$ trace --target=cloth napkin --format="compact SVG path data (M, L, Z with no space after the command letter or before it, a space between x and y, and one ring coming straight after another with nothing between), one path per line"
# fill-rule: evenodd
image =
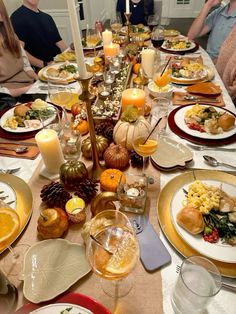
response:
M22 153L17 153L14 151L8 151L4 149L4 150L1 149L2 147L7 148L5 147L12 148L16 148L20 146L22 146L22 144L18 145L20 144L4 143L0 143L0 154L1 156L5 156L17 158L31 159L31 160L36 158L38 156L39 152L39 150L37 146L27 146L28 150L26 152Z
M183 99L185 95L189 94L187 93L185 93L184 90L178 91L174 91L172 97L172 103L174 106L189 105L193 104L193 105L197 103L195 100L187 100ZM197 95L193 95L196 97L200 99L203 98L203 99L209 99L209 103L205 100L203 104L212 105L219 107L224 107L225 105L222 95L215 97L219 102L215 103L211 103L210 101L211 99L209 96L208 98L203 96Z

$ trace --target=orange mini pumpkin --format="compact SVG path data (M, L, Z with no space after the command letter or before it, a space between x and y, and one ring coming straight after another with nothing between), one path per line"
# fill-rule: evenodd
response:
M60 208L49 208L42 211L38 220L38 228L37 226L38 233L42 239L58 238L62 236L64 232L68 230L69 225L68 221L68 217L64 210Z
M89 129L88 123L87 120L82 120L74 127L73 127L74 129L79 131L81 135L84 135L88 133Z
M125 180L125 176L120 170L116 169L108 169L104 171L103 171L100 177L100 183L101 189L108 191L115 192L116 192L117 187L120 180L121 180L122 183L125 183L126 179Z

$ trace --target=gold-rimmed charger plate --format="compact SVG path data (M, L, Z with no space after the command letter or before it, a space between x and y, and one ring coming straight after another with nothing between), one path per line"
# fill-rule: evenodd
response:
M33 199L31 190L27 183L18 177L13 175L7 174L0 174L0 182L2 182L8 185L15 193L16 203L14 207L19 217L20 221L20 227L19 231L16 235L12 242L7 245L2 249L0 251L1 254L7 247L8 246L14 242L22 232L26 226L31 216Z
M177 232L172 222L170 210L170 207L173 196L183 185L193 182L195 179L200 180L205 180L206 178L210 180L215 180L227 183L236 186L236 177L230 174L218 171L210 170L195 170L186 172L175 177L166 184L161 191L158 199L157 208L158 219L163 232L169 241L177 251L185 257L188 257L192 255L202 255L197 251L195 250L183 240ZM214 260L213 261L217 266L220 270L222 275L227 277L236 278L236 267L235 263L227 263ZM232 246L232 250L236 248Z

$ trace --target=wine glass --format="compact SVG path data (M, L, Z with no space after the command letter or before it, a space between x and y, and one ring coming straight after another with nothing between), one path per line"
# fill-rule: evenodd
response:
M167 85L171 83L171 70L170 66L167 66L165 69L165 65L160 65L157 70L153 77L153 80L157 86L158 86L161 91L161 89L165 90L165 88Z
M99 31L97 29L93 28L88 28L87 26L86 33L86 47L91 48L93 48L94 53L94 57L96 57L96 47L101 40L101 35Z
M121 14L117 12L116 16L115 17L111 19L110 24L110 28L111 26L112 31L114 31L116 35L115 36L116 39L118 39L119 35L118 35L122 27L122 21Z
M126 278L133 270L139 258L139 247L135 233L126 215L117 210L105 210L96 215L91 222L89 235L86 248L87 250L87 256L92 268L95 273L102 278L102 287L105 293L117 299L118 298L127 295L132 287L131 281Z
M159 137L157 125L159 121L158 120L149 133L144 131L143 129L138 127L134 127L133 136L133 148L137 154L143 157L143 170L142 168L143 174L145 171L145 157L148 157L155 153L157 149L158 143L158 135Z
M157 48L161 47L164 41L164 28L161 26L157 26L159 27L155 27L151 34L151 41L154 47Z
M152 33L153 28L157 26L159 22L159 18L161 18L157 15L149 15L148 18L147 23Z

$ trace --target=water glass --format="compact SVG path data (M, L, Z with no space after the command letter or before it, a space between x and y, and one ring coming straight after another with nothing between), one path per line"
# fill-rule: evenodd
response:
M160 118L161 120L158 125L159 134L162 135L166 133L167 121L167 119L170 107L170 100L166 98L162 97L157 97L159 98L154 98L151 103L151 108L152 106L151 113L151 125L154 126L157 122Z
M198 314L202 313L214 296L220 291L221 285L221 276L220 272L216 266L212 262L206 258L199 256L192 256L185 259L181 266L179 275L175 286L173 290L171 301L175 313L182 314L186 314L193 313Z

